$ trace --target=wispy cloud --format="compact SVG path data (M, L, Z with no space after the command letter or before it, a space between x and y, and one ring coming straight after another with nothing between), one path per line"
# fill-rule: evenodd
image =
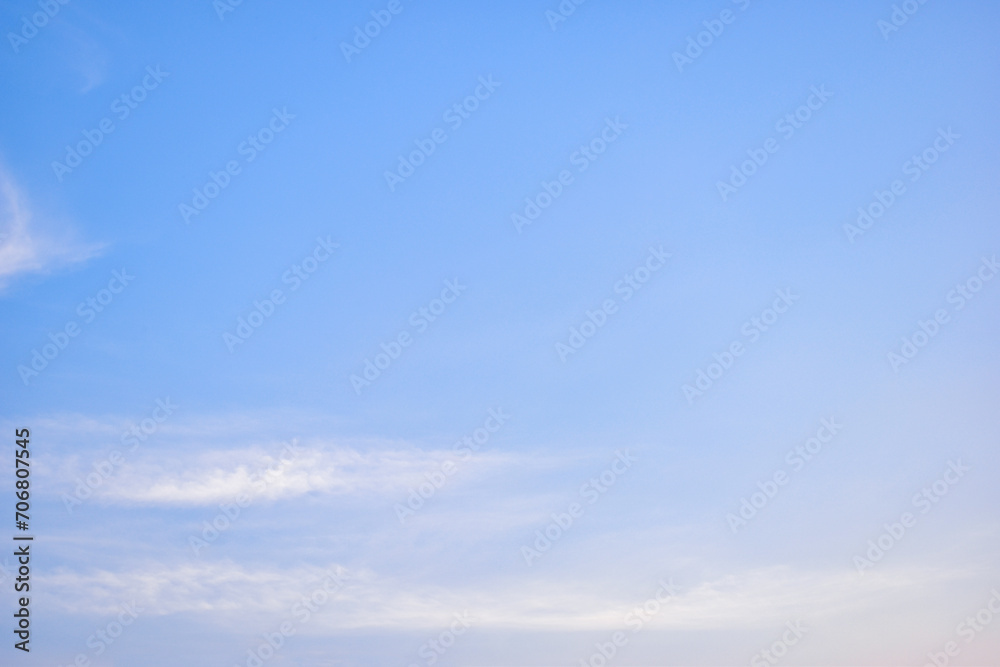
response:
M336 568L301 567L292 569L249 569L228 561L211 563L188 562L174 566L156 565L124 572L96 570L83 574L63 569L44 577L58 598L57 606L64 611L76 614L103 614L114 610L122 601L134 599L154 615L190 612L202 612L243 610L248 613L275 613L286 609L301 597L300 590L307 590L311 582L319 581Z
M0 289L6 288L10 281L24 274L47 273L57 268L82 262L99 254L103 248L103 244L83 243L77 240L71 230L65 228L56 234L52 230L52 225L41 225L34 218L25 196L5 170L0 166Z
M303 495L315 491L334 494L347 494L398 490L420 478L421 473L432 470L434 457L419 456L415 452L393 451L362 453L350 448L327 450L298 448L293 454L280 457L249 449L224 451L203 455L183 469L170 469L164 461L147 461L129 468L122 476L122 482L110 486L106 495L110 499L127 502L175 505L206 505L230 500L238 494L259 495L272 500Z
M51 455L38 458L39 473L51 477L50 489L71 490L115 449L125 462L93 492L94 499L104 503L174 507L212 506L241 494L264 500L290 499L313 493L404 502L409 492L428 481L428 475L446 477L448 487L462 487L529 467L533 474L542 475L586 463L594 454L577 452L561 454L515 451L488 446L475 451L455 443L338 435L337 421L302 412L276 412L249 413L172 416L136 448L128 445L139 442L129 435L145 415L85 415L69 413L33 416L34 429L51 443ZM292 421L308 434L300 438L284 438L283 427ZM532 506L552 494L535 491L531 490ZM540 505L530 515L543 519L547 505ZM519 494L507 501L525 501Z
M127 467L117 483L110 484L104 496L109 500L135 504L186 505L208 505L231 500L235 495L244 494L273 500L304 495L313 492L337 495L365 495L399 494L424 481L424 475L441 469L442 462L455 457L451 451L396 450L361 452L348 446L326 449L300 448L292 455L277 456L250 449L216 452L202 456L183 469L171 469L166 462L149 460ZM499 465L512 462L498 455L491 455L492 463Z
M622 592L611 580L584 585L575 577L525 579L494 576L473 585L449 586L413 583L364 569L350 569L337 565L288 568L249 568L228 560L208 563L150 564L147 568L116 572L96 570L85 573L62 570L44 577L44 589L57 598L53 605L75 615L107 613L123 600L136 599L154 614L209 613L218 623L231 624L285 613L332 570L341 572L346 583L316 626L318 632L360 628L420 629L445 625L456 611L468 610L479 627L564 631L621 629L623 618L645 599ZM889 601L904 605L921 587L947 585L967 576L968 572L922 568L887 570L864 580L847 571L793 571L787 568L767 568L746 571L689 585L673 580L678 592L651 621L651 627L679 631L768 627L806 614L811 618L857 615ZM660 584L651 581L649 594Z

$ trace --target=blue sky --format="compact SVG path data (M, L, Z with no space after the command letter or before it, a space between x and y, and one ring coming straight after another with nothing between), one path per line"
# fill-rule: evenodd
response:
M562 3L552 2L296 4L181 2L160 6L75 1L0 4L0 82L0 308L3 314L3 429L32 429L35 614L30 656L4 645L4 665L70 665L80 654L92 665L246 665L304 595L330 596L262 663L290 665L598 665L600 645L626 634L609 665L923 664L954 640L953 664L981 664L1000 653L999 622L960 635L962 620L985 607L997 585L997 336L1000 281L991 281L998 250L997 6L984 2L855 2ZM870 568L857 560L907 511L915 521ZM143 611L101 652L87 641L133 603ZM863 235L844 227L892 192L898 193ZM774 490L743 526L733 518L760 488ZM356 53L342 46L379 18L385 25ZM411 174L389 186L386 175L419 150ZM636 631L627 614L651 599L656 610ZM203 527L228 510L227 527L208 541ZM36 32L23 26L47 6L51 15ZM13 488L12 457L1 457L5 481ZM664 579L674 588L666 603L654 599ZM455 643L440 651L429 646L449 631Z

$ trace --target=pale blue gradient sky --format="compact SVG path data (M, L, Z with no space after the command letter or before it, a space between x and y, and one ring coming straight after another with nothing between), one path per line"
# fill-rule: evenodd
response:
M670 576L681 594L615 658L621 665L746 664L799 617L811 630L780 664L922 664L997 587L998 280L957 312L946 296L999 250L998 7L988 2L928 2L886 40L876 25L893 13L891 2L815 2L585 3L553 31L545 15L557 2L410 3L349 63L338 46L385 3L244 3L220 20L209 1L156 5L72 1L18 51L0 44L0 142L4 432L33 428L38 607L31 660L0 648L16 665L68 664L81 652L100 665L243 665L250 650L334 564L350 574L348 590L291 639L268 665L405 665L464 608L479 619L440 664L577 665ZM530 568L519 551L625 448L640 461ZM863 578L851 561L957 458L972 470ZM304 451L214 544L195 557L187 540L294 437ZM845 426L738 535L725 518L830 416ZM180 406L83 505L68 513L61 498L166 396ZM403 526L393 509L499 406L512 418ZM681 390L742 332L787 287L800 299L692 406ZM135 598L148 610L99 660L85 642L117 603ZM940 307L952 318L910 364L894 372L885 357ZM896 178L907 190L867 234L849 243L842 227ZM722 202L715 184L771 136L781 146L738 192ZM393 193L382 174L439 127L449 138ZM189 225L177 209L231 159L243 170ZM510 218L565 168L575 177L552 206L519 234ZM51 165L106 116L116 127L81 165L59 181ZM232 354L222 337L277 287L288 299ZM620 309L564 364L554 347L609 297ZM360 396L348 380L403 330L415 340ZM17 370L69 321L81 322L81 333L26 386ZM736 19L681 73L671 56L726 8ZM241 142L267 124L275 107L296 116L252 163L237 152ZM627 303L613 288L644 261L652 245L673 255ZM940 127L961 136L919 180L911 183L902 165L934 142ZM90 324L76 311L123 267L135 280ZM610 118L628 126L582 174L570 159ZM313 251L318 236L340 245L295 292L281 276ZM156 66L170 74L122 121L110 106ZM409 318L456 278L467 290L419 334ZM822 85L833 96L789 139L774 127ZM501 85L455 130L442 115L490 76ZM954 660L979 665L1000 652L1000 629L990 626ZM0 6L4 36L38 7L18 0Z

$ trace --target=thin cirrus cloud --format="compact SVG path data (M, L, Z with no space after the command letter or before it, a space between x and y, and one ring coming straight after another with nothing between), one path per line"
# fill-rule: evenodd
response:
M122 470L97 489L95 496L105 501L129 505L202 506L230 501L241 494L269 500L287 499L315 492L334 495L398 496L424 482L428 474L439 473L446 461L457 461L453 450L394 449L363 452L351 447L339 446L305 448L292 444L279 452L267 453L257 447L209 452L195 457L182 467L163 457L143 456L134 463L125 463ZM61 476L67 486L90 472L87 461L80 457L75 457L64 465ZM517 463L512 456L482 453L477 455L476 466L466 466L480 470L485 465L494 470Z
M772 567L747 570L689 584L664 577L639 598L614 586L612 581L597 581L583 587L573 576L539 578L528 585L513 586L503 575L485 577L465 586L441 586L380 574L368 568L350 568L338 564L301 566L293 569L249 567L227 560L202 562L158 563L115 572L97 569L84 572L60 570L44 576L46 594L54 596L52 604L66 613L109 613L123 601L134 600L154 615L217 613L206 618L224 626L234 620L217 612L238 612L242 621L284 613L332 573L342 582L332 603L312 630L319 634L354 628L433 628L446 624L455 610L467 610L479 626L497 629L602 630L621 629L623 618L666 582L672 595L649 623L652 628L692 631L731 628L753 628L778 625L808 609L813 620L820 616L849 618L867 610L876 598L903 606L917 583L927 587L947 586L962 578L963 573L948 570L895 568L864 578L845 572L795 570Z
M285 500L312 494L404 500L409 492L428 481L428 476L446 476L448 487L462 487L524 468L529 463L541 474L587 461L585 454L529 454L487 445L477 451L452 443L336 435L337 427L318 415L300 412L264 411L258 414L228 413L183 416L184 403L166 399L177 411L158 424L140 414L87 416L69 412L35 417L35 432L52 444L52 455L39 458L37 472L51 477L51 490L69 493L113 455L113 471L91 494L100 503L126 506L197 507L229 502L241 494L268 501ZM288 423L294 413L300 437L289 437L278 425ZM184 456L164 455L168 452L185 452ZM144 435L140 425L151 427Z
M100 254L105 244L80 242L70 228L64 227L58 232L53 230L54 224L40 224L34 215L25 195L5 170L0 167L0 290L4 289L14 280L28 274L46 274L56 269L81 263Z

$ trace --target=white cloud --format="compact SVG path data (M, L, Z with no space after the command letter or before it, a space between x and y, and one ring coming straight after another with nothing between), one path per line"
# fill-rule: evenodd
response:
M420 584L381 575L367 569L350 569L339 566L251 569L229 561L205 563L158 564L126 572L99 570L84 574L64 570L41 577L44 591L55 599L44 603L73 614L105 614L133 598L151 614L206 613L213 623L230 626L278 620L331 573L340 571L344 584L309 632L316 633L362 628L421 629L445 626L456 612L468 611L478 628L566 631L622 629L625 616L654 596L660 584L651 581L648 592L638 598L623 593L612 581L583 582L577 577L492 577L473 586L449 586ZM688 586L674 580L678 592L647 621L650 629L682 631L778 627L790 619L857 615L888 604L905 606L912 597L969 576L968 572L922 568L896 568L859 577L852 571L793 571L787 568L766 568L736 573Z
M268 569L251 570L230 562L211 563L191 562L174 566L152 565L148 569L125 572L99 570L81 574L63 569L40 577L55 597L54 604L61 610L76 614L106 614L116 609L120 603L133 600L150 615L160 615L189 612L215 612L276 613L288 608L301 597L299 590L311 582L321 581L330 572L313 566L282 570Z
M511 452L488 446L465 457L439 440L433 443L354 436L311 435L303 440L282 438L289 422L308 432L339 430L335 422L304 413L285 413L170 416L134 450L129 444L137 442L129 433L147 415L141 412L126 418L119 415L90 416L70 413L33 416L34 432L51 444L49 454L39 457L40 472L53 478L47 487L57 493L70 493L114 450L125 460L94 490L93 499L106 503L183 507L208 506L231 501L242 492L256 499L275 500L299 497L312 493L346 496L393 498L402 501L430 475L440 475L446 462L451 461L455 467L447 487L464 486L504 473L529 468L532 474L542 474L587 461L587 456L578 452L560 455L541 452ZM548 515L539 509L531 514L536 520ZM0 425L15 423L0 419ZM186 409L181 401L178 414Z
M27 273L46 273L55 268L84 261L99 254L104 245L79 243L67 229L58 234L42 231L34 220L24 196L6 172L0 167L0 289L4 288L10 280Z
M147 456L134 463L128 463L94 494L108 501L130 504L151 504L173 506L198 506L230 501L240 494L271 500L301 496L313 492L337 495L399 495L426 481L426 474L439 473L445 461L452 460L461 468L474 466L459 463L451 450L423 451L416 448L362 451L346 446L295 447L268 454L258 447L207 452L178 461L177 457ZM475 468L506 466L514 463L514 458L494 453L478 453ZM65 469L61 476L72 481L80 471Z

